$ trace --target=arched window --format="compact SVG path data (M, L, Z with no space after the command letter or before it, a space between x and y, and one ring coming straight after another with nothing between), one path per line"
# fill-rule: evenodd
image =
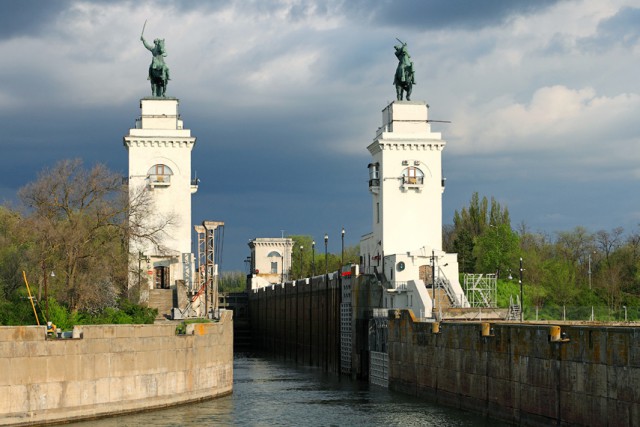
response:
M278 274L279 270L279 264L277 258L282 258L282 255L277 251L270 251L267 256L269 258L271 270L270 268L270 272L272 274Z
M424 173L418 168L414 166L406 167L402 172L403 184L408 185L416 185L414 186L422 185L424 180Z
M169 166L162 164L156 164L149 169L148 174L150 181L153 185L169 185L171 177L173 174L173 172Z

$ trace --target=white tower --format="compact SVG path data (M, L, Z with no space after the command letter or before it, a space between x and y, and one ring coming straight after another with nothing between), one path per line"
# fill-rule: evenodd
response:
M148 199L146 217L141 219L142 223L152 229L163 223L168 223L158 235L160 239L157 245L146 239L131 239L130 244L130 251L135 257L132 263L137 270L142 258L142 268L146 274L131 275L129 287L141 280L141 298L144 299L144 291L150 289L163 289L174 288L177 282L183 280L190 281L193 270L193 257L191 253L191 195L197 191L197 182L191 180L191 153L196 141L189 129L184 129L182 120L178 112L179 101L174 98L143 98L140 103L142 115L136 121L135 128L129 130L129 134L124 137L124 144L128 151L129 167L129 191L131 201L144 193Z
M382 111L382 125L377 131L373 143L367 147L373 158L369 166L369 189L372 195L373 232L363 237L361 244L362 267L365 273L381 273L392 289L406 289L409 282L420 283L416 291L425 298L425 283L431 284L433 277L446 278L452 288L452 292L462 306L462 291L458 279L457 255L442 252L442 197L445 181L442 176L441 156L446 144L440 133L432 132L428 119L428 107L424 101L394 101ZM431 310L431 301L422 301L421 310ZM386 306L397 307L396 303L391 304L391 297Z

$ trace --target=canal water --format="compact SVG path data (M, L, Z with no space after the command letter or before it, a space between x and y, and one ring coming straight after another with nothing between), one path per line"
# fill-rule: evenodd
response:
M471 413L429 403L416 398L346 378L324 373L319 368L306 368L258 357L236 356L234 363L234 389L232 395L217 399L156 411L71 424L75 427L192 426L439 426L495 426L501 424Z

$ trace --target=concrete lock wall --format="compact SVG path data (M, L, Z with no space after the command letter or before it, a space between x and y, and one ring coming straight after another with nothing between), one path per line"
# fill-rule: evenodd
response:
M176 335L176 324L156 325L97 325L75 327L74 336L82 336L76 339L45 339L45 326L0 327L0 425L36 425L143 410L222 396L232 392L233 372L233 347L232 312L225 312L219 323L187 324L187 335Z
M440 334L433 333L431 323L417 322L410 311L389 311L389 388L523 425L576 424L581 425L640 426L640 327L613 327L594 325L562 325L560 329L566 336L564 341L553 341L552 325L495 323L486 328L489 336L482 336L482 323L440 323Z
M318 366L330 372L340 372L340 292L338 276L334 273L327 279L325 275L261 288L250 293L249 298L253 349L269 352L275 357L310 366Z
M324 275L258 289L249 293L249 305L253 348L266 352L278 358L309 366L318 366L329 372L341 373L341 306L342 300L341 281L349 281L351 286L350 299L351 319L346 321L351 325L351 366L349 370L354 378L367 379L369 369L369 345L368 341L369 325L373 309L380 306L382 301L382 288L372 276L364 275L341 278L336 271L328 275L328 282Z

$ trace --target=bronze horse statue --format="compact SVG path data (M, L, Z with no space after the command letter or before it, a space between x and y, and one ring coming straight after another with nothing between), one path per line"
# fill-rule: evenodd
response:
M395 46L395 54L399 61L396 70L394 78L394 84L396 88L397 100L403 100L403 95L406 91L406 100L410 100L413 85L415 84L415 76L412 62L409 54L406 48L407 44L402 42L401 43L403 44Z
M164 39L155 39L153 46L149 45L141 35L141 39L144 45L152 53L153 58L149 68L148 80L150 80L153 97L165 97L167 84L170 79L169 73L169 69L165 63L164 58L167 54L165 48L165 43Z

